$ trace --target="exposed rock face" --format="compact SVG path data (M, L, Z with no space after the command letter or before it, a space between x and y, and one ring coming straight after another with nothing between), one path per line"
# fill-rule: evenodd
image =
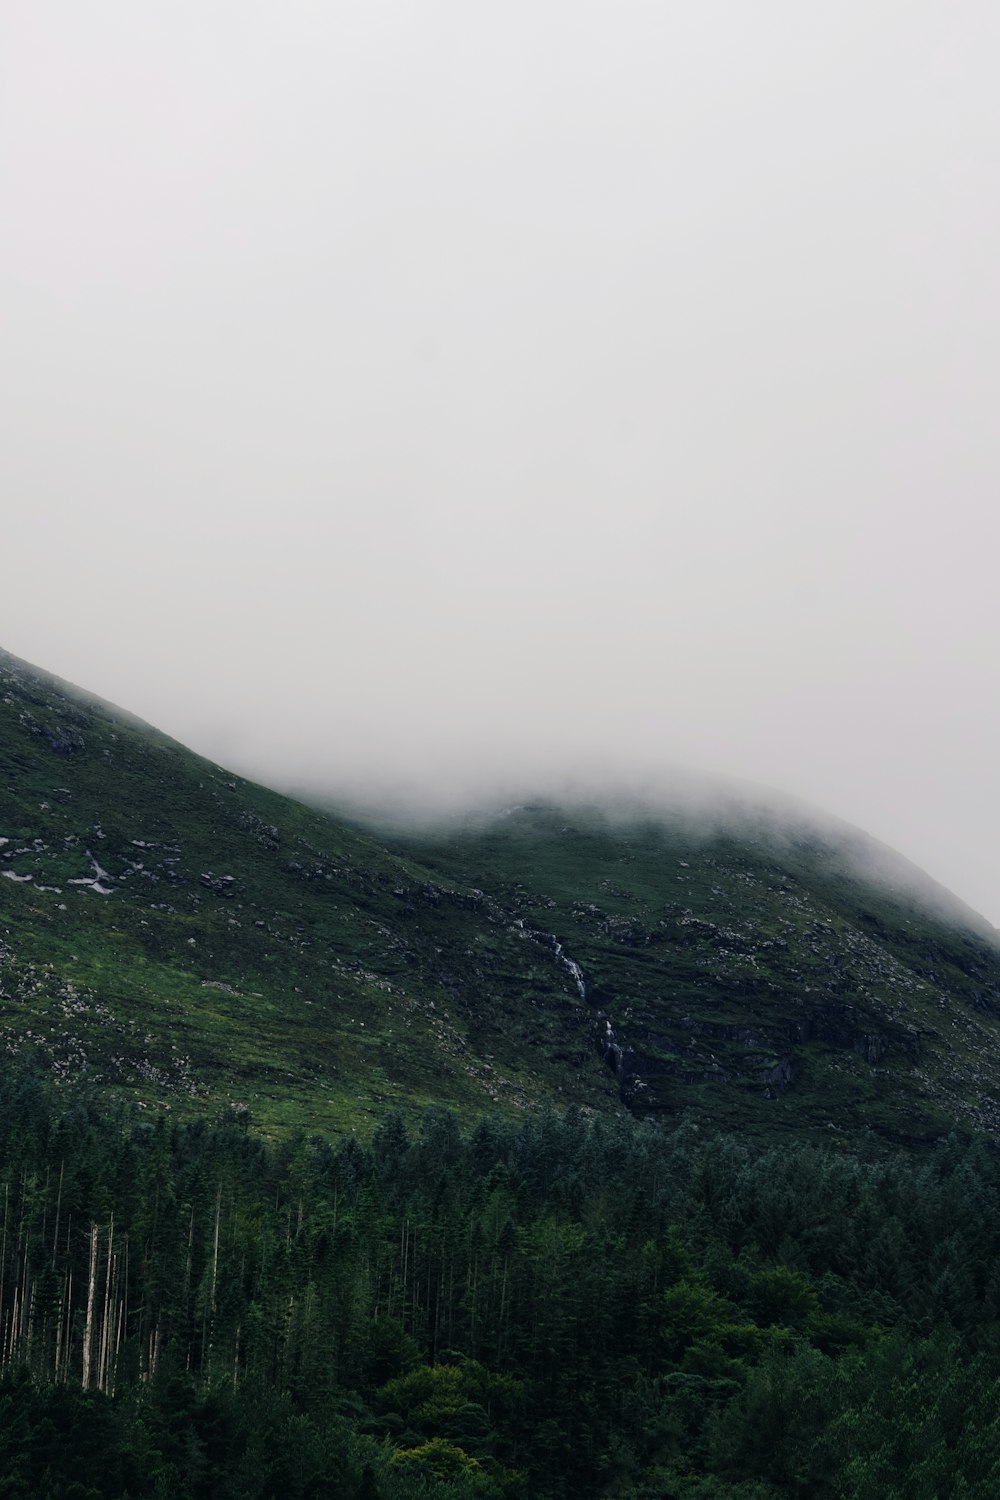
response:
M816 1040L847 1053L854 1053L873 1068L892 1053L915 1059L920 1053L920 1036L902 1029L886 1032L859 1031L846 1010L818 1025L808 1018L777 1029L712 1022L687 1014L678 1018L675 1032L638 1031L626 1038L602 1012L593 1026L597 1053L618 1079L626 1102L646 1109L673 1108L679 1101L654 1085L668 1080L678 1088L692 1084L757 1086L765 1098L778 1098L797 1078L796 1049Z

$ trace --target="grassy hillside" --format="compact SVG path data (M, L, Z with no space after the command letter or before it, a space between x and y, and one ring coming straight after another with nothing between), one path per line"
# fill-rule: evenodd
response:
M87 1073L100 1083L133 1091L151 1107L214 1110L224 1103L245 1104L264 1126L359 1127L393 1105L415 1110L435 1100L470 1116L488 1106L525 1107L564 1092L577 1102L615 1107L618 1089L593 1054L586 1027L565 1024L563 1009L574 989L548 950L511 933L509 916L486 898L330 818L224 771L120 711L3 656L0 670L0 1034L9 1052L32 1047L41 1066L64 1079Z
M958 1125L995 1132L1000 1124L1000 955L991 937L960 916L946 919L859 876L835 840L754 821L706 830L678 816L612 816L594 809L539 806L432 837L371 834L232 775L119 711L0 653L0 1040L58 1078L90 1077L156 1108L215 1114L222 1105L246 1106L265 1128L361 1129L390 1106L412 1113L434 1100L470 1118L486 1107L513 1112L551 1103L612 1111L683 1112L761 1136L791 1128L833 1137L869 1126L893 1138L923 1140Z

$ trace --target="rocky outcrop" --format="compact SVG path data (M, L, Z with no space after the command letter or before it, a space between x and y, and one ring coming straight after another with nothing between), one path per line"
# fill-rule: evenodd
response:
M920 1054L920 1037L913 1032L863 1030L845 1016L832 1018L828 1027L805 1020L777 1028L710 1021L687 1014L677 1018L676 1029L656 1033L640 1029L626 1039L603 1012L594 1024L594 1042L603 1062L617 1076L625 1102L647 1108L670 1107L671 1101L655 1084L667 1081L682 1088L694 1084L750 1086L759 1088L766 1098L778 1098L795 1083L800 1070L795 1051L816 1040L858 1056L874 1068L894 1051L912 1058Z

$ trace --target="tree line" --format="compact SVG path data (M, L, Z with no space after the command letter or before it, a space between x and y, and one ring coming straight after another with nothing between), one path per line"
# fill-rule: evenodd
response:
M342 1497L363 1500L616 1496L620 1500L769 1500L776 1496L982 1500L1000 1493L1000 1161L987 1143L953 1138L922 1155L888 1154L876 1144L851 1154L795 1142L765 1150L682 1122L669 1127L569 1113L483 1120L466 1133L449 1113L430 1108L416 1128L389 1114L366 1143L297 1135L270 1145L232 1111L212 1123L172 1123L78 1090L53 1092L27 1073L0 1078L0 1496L91 1497Z

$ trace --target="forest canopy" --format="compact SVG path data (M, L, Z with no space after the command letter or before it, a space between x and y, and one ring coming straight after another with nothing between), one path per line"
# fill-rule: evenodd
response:
M389 1114L368 1143L297 1136L269 1145L231 1110L214 1123L175 1123L91 1104L84 1089L56 1094L12 1071L0 1082L0 1468L4 1496L91 1497L441 1497L710 1497L843 1496L852 1500L991 1497L1000 1489L1000 1160L986 1145L954 1137L920 1156L790 1146L763 1151L682 1123L674 1128L568 1114L485 1120L464 1134L451 1114L431 1108L414 1134Z

